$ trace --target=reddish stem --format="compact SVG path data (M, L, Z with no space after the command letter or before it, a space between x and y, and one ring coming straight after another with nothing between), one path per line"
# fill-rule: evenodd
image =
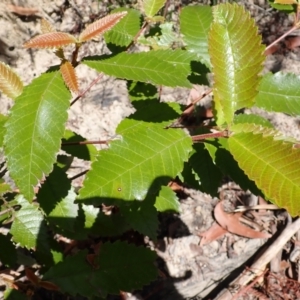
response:
M193 136L192 137L193 142L202 141L206 139L213 138L228 137L229 135L228 131L226 130L224 131L212 133L203 134L199 135Z

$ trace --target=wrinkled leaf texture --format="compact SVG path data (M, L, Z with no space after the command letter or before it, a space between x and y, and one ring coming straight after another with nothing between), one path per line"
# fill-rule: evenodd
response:
M106 32L115 26L127 13L127 11L122 11L120 12L114 13L106 16L102 18L87 26L79 36L79 42L84 42L96 37Z
M48 32L43 34L42 34L35 37L30 40L24 44L25 49L26 48L57 48L68 45L74 43L78 42L77 41L75 37L67 33L61 32Z
M257 87L259 83L259 79L258 75L262 69L262 63L264 60L264 47L261 42L261 37L258 33L254 20L250 18L249 12L245 12L244 7L234 4L227 3L218 5L213 8L213 15L214 19L209 34L209 51L213 68L214 78L214 84L213 88L214 98L214 108L216 112L218 125L226 124L231 124L236 110L247 107L251 107L254 103L254 99L257 93Z
M268 134L268 131L262 128L259 133L259 128L251 131L247 128L245 133L239 128L239 132L234 134L228 139L228 143L230 151L239 165L244 171L256 184L270 201L282 208L286 208L292 216L296 216L300 215L300 204L299 200L300 194L300 149L293 148L293 144L289 142L274 139L273 135Z
M22 92L23 88L23 84L20 78L9 66L2 62L0 62L0 92L4 93L4 94L13 99L20 95Z
M39 78L33 80L31 84L24 88L24 92L18 98L15 104L11 109L9 119L6 123L6 133L4 141L4 147L8 168L10 175L14 180L20 191L29 202L34 198L34 187L44 176L49 174L56 159L56 155L60 148L61 143L61 139L63 135L68 115L67 110L69 106L70 94L64 83L60 73L57 71L52 71L41 75Z

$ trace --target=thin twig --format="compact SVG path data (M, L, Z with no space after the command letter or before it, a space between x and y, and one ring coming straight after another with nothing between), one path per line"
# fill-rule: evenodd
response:
M76 175L75 175L72 177L68 179L72 181L86 174L89 170L84 170L86 171L81 172Z
M82 92L78 94L75 98L71 103L70 106L74 105L77 101L85 95L92 87L93 86L101 80L103 76L103 73L100 73L92 82L85 91Z
M298 23L295 25L285 33L269 45L267 46L265 50L265 54L266 54L268 50L283 39L288 35L299 28L299 23Z
M109 142L113 140L101 140L99 141L82 141L70 142L66 142L62 143L62 146L67 146L80 145L97 144L104 144L108 145Z
M198 141L202 141L209 138L213 138L228 137L229 135L228 131L226 130L224 131L212 133L203 134L194 136L192 136L192 141L194 142Z
M294 222L287 226L273 243L266 250L252 265L250 268L233 281L230 285L237 286L244 286L248 284L253 279L264 271L266 265L270 262L272 258L276 256L277 254L284 246L297 231L300 230L300 218L297 218ZM223 300L228 299L230 293L232 299L231 293L227 289L215 299L218 300Z

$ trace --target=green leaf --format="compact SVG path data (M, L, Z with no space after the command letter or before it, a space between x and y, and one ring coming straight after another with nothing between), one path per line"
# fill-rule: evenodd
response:
M146 16L151 18L155 16L158 12L165 4L166 0L142 0L142 6Z
M257 93L257 87L259 83L259 78L258 76L262 69L262 64L264 60L264 47L261 42L261 37L258 33L254 20L250 18L249 12L245 12L244 7L233 4L225 3L214 7L213 10L214 21L209 34L209 51L214 74L214 102L218 126L227 123L232 123L235 111L242 108L251 107L254 103L254 99Z
M300 149L293 148L293 144L276 140L271 136L264 136L263 133L242 132L233 135L228 139L228 143L230 151L240 166L245 172L257 185L264 193L268 199L280 207L287 209L292 216L296 216L300 215L300 204L299 200L300 194Z
M7 116L0 114L0 147L4 146L3 145L3 141L5 133L5 124L8 119L8 116Z
M158 227L158 223L157 212L151 200L153 199L146 199L143 201L135 201L129 205L122 205L121 210L122 214L126 217L126 219L133 229L139 232L153 240L156 240L157 233Z
M86 139L80 135L70 130L65 130L64 136L62 140L62 145L61 149L65 151L67 153L71 155L84 160L91 161L95 160L96 157L98 153L97 149L94 145L90 144L85 144L79 145L79 142L83 142L87 140Z
M85 227L86 231L90 234L90 233L94 234L98 236L109 237L120 235L130 228L127 221L123 215L119 212L112 212L111 214L107 215L98 208L91 205L84 205L83 203L82 207L84 212L85 218Z
M250 190L253 194L258 195L262 195L261 191L257 187L253 181L249 179L243 170L239 166L237 162L229 151L228 144L228 140L224 138L219 138L219 139L208 141L210 140L206 140L205 147L208 151L216 166L218 166L225 176L228 176L244 190Z
M144 107L129 118L122 121L117 130L117 134L121 135L121 139L111 142L109 149L100 151L98 159L92 164L92 168L87 174L84 182L84 186L80 191L79 196L79 200L88 203L102 203L106 198L125 200L143 200L147 194L151 195L155 195L162 185L166 185L170 179L175 177L183 168L183 162L187 160L188 154L191 150L191 139L183 130L175 129L165 129L163 128L180 115L173 108L178 109L178 104L156 103L150 100L151 105Z
M49 174L56 159L56 155L60 148L61 143L61 139L63 135L68 115L67 110L69 106L70 94L63 81L62 77L58 71L54 71L45 73L33 81L29 86L25 87L21 96L19 96L11 111L9 119L6 123L6 133L4 143L7 160L8 169L17 186L19 187L21 193L30 201L34 198L34 187L43 176Z
M285 74L278 72L280 73L273 74L269 73L263 77L259 86L257 95L255 105L268 111L275 112L281 112L286 113L292 115L300 115L300 77L294 74Z
M215 197L218 193L218 189L223 175L220 170L215 164L209 154L207 150L204 146L204 144L194 144L195 153L193 153L189 160L189 164L190 164L192 169L197 175L199 179L200 183L200 190Z
M178 52L177 58L173 57L169 62L167 55L170 54L170 50L166 50L165 55L161 49L160 53L155 53L156 51L143 52L139 53L129 53L123 52L115 56L109 58L97 57L87 59L83 61L83 63L100 72L104 72L105 74L129 80L145 82L173 87L177 86L186 87L191 87L191 85L187 79L187 77L191 71L185 66L187 65L186 56L182 55ZM165 60L159 59L159 56L167 59Z
M140 43L144 45L147 45L151 47L155 50L163 49L167 49L171 48L173 43L175 43L179 41L179 39L175 33L174 28L173 29L174 24L170 22L167 22L159 25L160 33L160 34L151 35L146 37L144 35L139 37L138 39L138 43Z
M43 184L39 191L37 195L37 199L41 207L45 213L49 222L64 229L72 231L74 230L74 223L76 218L78 214L78 205L74 203L74 201L77 195L76 194L71 186L71 182L68 178L66 173L62 169L55 165L54 164L54 169Z
M246 123L260 125L264 127L270 128L274 128L272 124L266 119L258 115L250 114L239 114L234 117L234 124L244 124Z
M280 11L284 11L288 13L295 12L296 12L296 5L292 6L294 5L287 5L289 4L285 5L276 3L274 3L274 0L270 0L268 1L272 8L276 9Z
M180 211L180 207L179 200L176 194L170 187L166 186L162 186L158 196L157 196L155 204L155 208L160 212L174 212L179 213Z
M67 257L63 262L58 264L52 268L44 275L43 280L51 281L57 285L65 292L74 296L77 294L87 297L98 296L106 297L108 293L113 294L119 294L120 290L125 291L129 291L140 288L157 277L157 271L154 265L156 256L154 252L148 249L128 244L124 242L117 242L113 243L105 243L101 245L99 255L97 255L94 262L95 265L94 270L86 261L87 252L83 251L78 253L72 257Z
M48 245L47 236L47 230L42 213L39 210L38 206L30 203L19 194L16 199L19 205L21 205L21 209L15 213L14 220L10 232L12 234L14 242L19 243L23 247L30 249L36 248L38 246L42 245L45 249Z
M188 51L190 51L196 54L202 63L203 62L207 67L211 67L210 59L208 51L208 35L212 20L212 11L210 6L187 6L183 8L180 14L180 31L183 36L183 40L185 43Z
M143 102L145 100L158 100L159 98L157 87L151 84L147 83L131 81L128 81L127 84L128 93L129 99L134 107L135 107L137 110L140 105L143 105L148 103L147 101Z
M110 30L104 34L104 39L107 44L113 44L118 46L125 47L129 46L139 31L141 24L141 16L140 11L133 9L120 8L112 11L113 13L121 11L128 11L127 15Z
M16 265L17 258L17 254L15 246L12 242L8 234L7 236L0 234L0 246L1 244L0 251L0 259L1 263L7 266L14 267L15 263Z
M28 297L24 294L17 290L12 288L7 288L4 293L4 295L3 295L5 300L7 299L10 300L28 300Z

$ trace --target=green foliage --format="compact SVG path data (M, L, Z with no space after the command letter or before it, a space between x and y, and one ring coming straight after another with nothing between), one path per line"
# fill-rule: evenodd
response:
M32 201L34 194L34 187L43 177L51 172L53 164L56 160L56 155L59 150L67 119L67 110L69 106L70 93L65 86L59 71L50 71L33 80L32 84L24 88L24 92L19 96L15 104L11 110L9 118L6 124L6 134L4 140L8 167L11 176L15 181L21 192L28 201Z
M140 1L140 8L118 8L115 13L83 31L82 42L103 33L111 54L87 57L78 62L77 54L81 46L75 37L64 33L49 33L51 46L43 34L25 45L48 47L75 43L75 49L68 62L61 48L55 53L73 70L79 62L106 74L126 81L129 100L136 111L118 124L115 138L107 141L107 147L99 150L82 136L65 128L71 99L69 89L77 84L75 73L71 80L65 80L67 72L60 73L58 66L51 68L24 88L17 76L2 65L0 90L16 99L8 115L0 115L0 143L4 150L4 162L17 188L11 188L2 178L0 188L0 224L9 228L8 235L0 235L0 258L2 263L11 268L19 264L37 267L40 278L35 279L39 288L51 288L67 295L104 299L110 294L139 289L156 279L155 252L149 249L145 236L155 241L159 225L158 215L168 212L180 213L179 195L169 183L181 180L185 186L198 189L213 196L217 196L221 182L229 179L236 182L243 189L259 195L285 209L293 216L300 216L300 151L299 142L278 132L268 120L255 114L245 114L243 109L256 106L267 111L282 112L297 117L300 113L300 78L293 74L269 74L261 76L264 48L254 22L241 6L234 4L223 4L212 7L199 5L182 7L177 25L167 14L165 23L156 24L164 19L159 13L167 1L155 0ZM161 86L191 88L193 84L209 85L209 72L213 72L213 120L205 120L197 115L200 110L175 103L161 101ZM81 185L76 182L68 174L75 157L90 163ZM22 292L7 289L4 298L23 300L26 296ZM207 122L214 127L213 138L204 134L213 133ZM140 44L149 48L144 51L137 50ZM6 173L0 170L1 177Z
M208 50L208 35L212 20L212 11L211 7L207 6L187 6L182 9L180 16L180 31L183 36L183 40L186 45L188 51L195 53L203 63L205 63L209 67L211 66L210 61Z
M100 250L93 260L93 266L86 261L87 251L82 251L73 256L69 257L49 270L45 275L43 280L48 280L56 284L64 291L74 296L78 293L84 296L89 297L96 295L106 297L108 293L113 294L118 294L120 290L124 290L139 289L144 285L157 277L157 272L154 264L155 256L154 252L143 247L138 247L122 242L117 242L113 243L105 243L100 246Z
M154 51L149 52L131 53L123 52L115 56L108 58L104 56L91 59L85 59L83 62L90 67L106 74L120 78L137 81L148 82L155 84L173 87L179 86L184 87L191 87L191 85L187 79L187 77L191 72L187 59L188 54L183 51L179 50L173 53L171 50L161 50L160 52ZM171 55L173 59L169 60L164 59L169 55ZM181 72L178 72L177 64Z
M258 91L258 96L257 94L255 105L268 111L281 112L286 113L292 115L300 115L300 77L293 74L285 74L278 72L280 73L273 74L269 73L262 78Z
M240 166L251 179L255 181L257 185L264 193L267 198L279 206L288 210L292 216L296 216L300 214L300 202L294 199L299 199L300 193L300 178L299 169L300 149L293 149L293 144L277 140L270 136L264 136L263 131L260 134L251 132L243 133L237 133L230 137L228 141L230 150L234 157L239 163Z
M263 52L264 48L261 42L261 38L258 34L257 29L254 24L254 20L251 19L249 14L245 12L242 6L226 4L214 7L213 12L214 21L210 29L209 42L209 51L214 74L214 107L216 111L217 121L219 125L226 123L229 125L233 119L235 111L239 109L252 106L257 93L256 88L259 82L258 75L262 69L262 63L264 59Z

